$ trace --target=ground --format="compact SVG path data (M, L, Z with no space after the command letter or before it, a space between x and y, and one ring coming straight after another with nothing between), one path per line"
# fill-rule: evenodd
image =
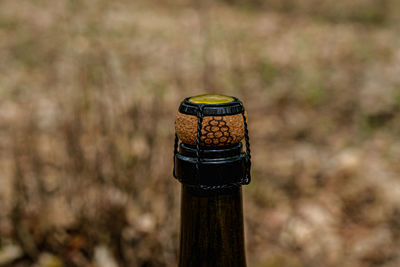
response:
M182 0L157 1L1 0L0 8L0 266L176 266L178 245L180 186L172 177L172 160L175 116L180 102L184 97L204 93L219 93L237 96L243 101L248 113L253 162L251 184L243 188L248 266L261 267L284 266L400 266L400 224L400 64L399 5L396 0L318 1L306 0L301 2L272 0L267 3L255 0L198 1Z

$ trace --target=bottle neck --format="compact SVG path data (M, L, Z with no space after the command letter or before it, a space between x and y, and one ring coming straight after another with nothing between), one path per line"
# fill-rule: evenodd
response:
M244 239L242 196L241 187L234 187L217 191L206 191L182 185L181 208L181 219L180 240L179 263L179 267L216 266L224 266L241 267L246 266Z

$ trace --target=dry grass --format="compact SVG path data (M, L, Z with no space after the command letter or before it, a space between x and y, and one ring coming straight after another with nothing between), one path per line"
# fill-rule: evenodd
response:
M2 0L0 7L0 266L104 266L105 257L123 266L176 266L179 218L179 185L171 178L174 118L179 102L186 96L207 92L215 92L238 96L245 103L250 119L250 134L253 151L253 183L244 189L248 266L400 266L400 224L400 140L400 38L398 34L398 1L324 1L323 5L314 1L272 1L267 5L260 1L225 0L221 2L172 0L158 4L152 1ZM17 245L19 257L12 262L1 262L1 256Z

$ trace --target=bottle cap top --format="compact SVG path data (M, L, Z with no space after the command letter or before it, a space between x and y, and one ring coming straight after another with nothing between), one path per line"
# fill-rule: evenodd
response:
M185 98L182 102L179 108L179 112L183 114L197 116L201 108L202 116L223 116L239 114L243 112L244 108L242 102L238 98L234 97L217 94L207 94L205 95L201 95Z

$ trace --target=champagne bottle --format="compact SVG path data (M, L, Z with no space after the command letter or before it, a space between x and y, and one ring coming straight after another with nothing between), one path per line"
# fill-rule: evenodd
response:
M227 266L240 267L246 266L242 198L242 186L250 183L250 148L247 127L246 117L242 103L237 98L220 95L203 95L187 98L181 103L176 121L176 134L174 152L174 176L182 183L179 267ZM242 138L246 140L246 152L243 152Z

